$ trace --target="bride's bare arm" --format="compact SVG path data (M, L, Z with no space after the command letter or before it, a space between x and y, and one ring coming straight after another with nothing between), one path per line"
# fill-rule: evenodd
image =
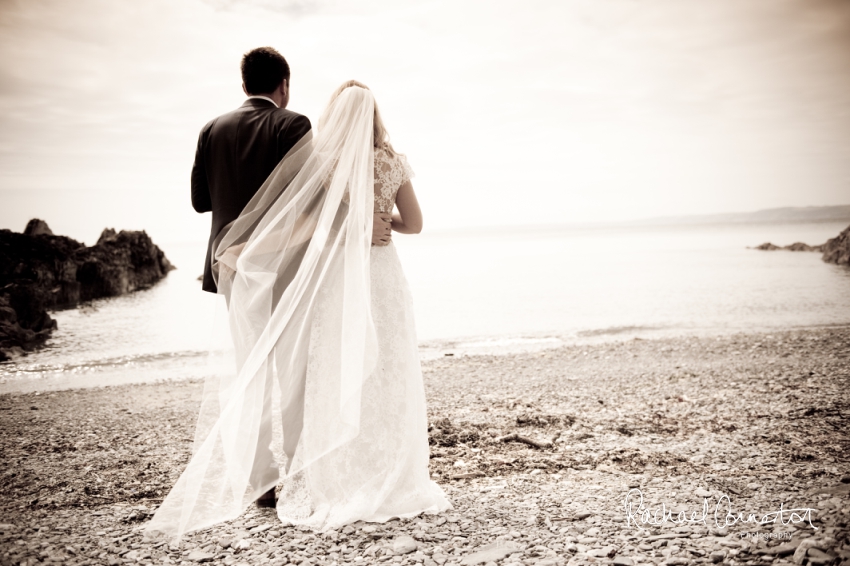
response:
M409 234L417 234L421 232L423 225L422 213L411 182L408 180L399 188L396 198L396 206L398 213L394 214L392 218L392 229L400 233Z

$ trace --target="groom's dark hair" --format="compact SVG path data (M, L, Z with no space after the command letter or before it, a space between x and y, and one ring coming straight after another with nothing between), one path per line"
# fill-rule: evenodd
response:
M290 68L284 57L272 47L259 47L248 52L242 57L241 68L242 78L247 92L252 95L271 93L281 84L284 79L288 80L290 76Z

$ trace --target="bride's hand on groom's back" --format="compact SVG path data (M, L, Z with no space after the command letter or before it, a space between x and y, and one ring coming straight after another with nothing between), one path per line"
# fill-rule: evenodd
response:
M374 214L373 219L373 224L372 245L377 246L387 246L391 241L392 223L392 217L391 213L379 212Z

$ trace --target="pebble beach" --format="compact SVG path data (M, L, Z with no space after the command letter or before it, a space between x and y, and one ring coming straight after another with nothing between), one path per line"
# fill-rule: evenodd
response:
M0 564L264 564L541 565L590 564L850 564L850 326L838 326L706 337L635 339L509 355L446 356L423 362L430 423L431 475L446 491L455 508L443 514L376 524L358 523L322 534L282 525L273 510L250 508L239 520L187 535L180 545L142 539L143 527L188 461L203 383L190 381L0 396L0 489Z

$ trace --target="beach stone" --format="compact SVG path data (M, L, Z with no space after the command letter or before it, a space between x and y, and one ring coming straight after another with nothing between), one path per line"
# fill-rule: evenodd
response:
M407 535L403 535L396 538L393 542L392 548L395 554L398 555L408 554L415 551L418 547L417 542L411 537Z
M790 555L794 553L798 545L798 543L791 542L793 543L788 543L779 545L775 547L770 547L762 551L764 554L777 556L782 557Z
M712 496L711 492L705 489L701 488L697 488L694 493L697 497L704 498L708 498Z
M623 556L615 556L612 561L613 566L634 566L634 562L631 558Z
M612 546L607 546L600 548L591 548L586 551L586 554L589 556L599 558L606 558L611 556L615 551L616 553L616 548Z
M793 555L792 561L796 564L802 564L806 557L808 549L813 547L818 544L816 540L812 538L802 539L799 544Z
M709 558L713 563L718 563L722 562L725 558L727 552L720 550L716 550L710 553Z
M661 540L670 540L678 538L678 534L668 533L663 534L655 535L646 538L645 540L648 542L653 542Z
M830 563L834 560L835 556L832 555L817 548L812 547L808 549L807 553L808 563L813 565L826 564Z
M837 546L837 542L835 538L829 537L825 537L821 538L807 538L800 541L799 545L793 555L792 561L797 564L803 564L807 557L810 549L824 550L829 550Z
M455 474L451 478L456 480L461 479L473 479L483 477L485 477L486 473L475 471L477 472L471 472Z
M495 562L503 559L511 554L522 551L522 548L502 542L496 542L489 545L482 547L477 551L465 557L460 563L464 566L472 566L489 562Z
M187 557L188 560L194 562L204 562L213 561L214 555L210 553L197 550L193 550L195 551L191 551Z
M249 530L249 534L256 534L264 532L271 529L273 525L271 524L263 524L265 525L258 526L253 528Z

